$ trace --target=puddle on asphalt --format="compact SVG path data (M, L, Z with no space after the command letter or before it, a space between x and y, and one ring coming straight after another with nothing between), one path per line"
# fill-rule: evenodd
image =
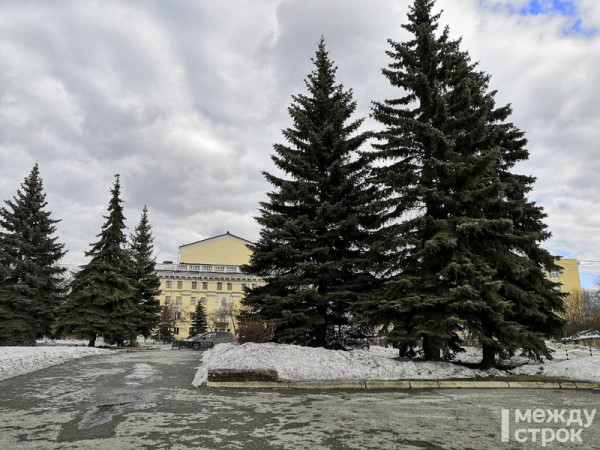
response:
M143 391L136 392L120 391L111 396L116 401L113 403L108 403L94 406L85 412L82 419L77 423L77 428L81 430L87 429L102 425L111 422L114 417L122 414L128 409L144 409L146 405L151 404L156 401L158 394L153 392Z
M114 415L121 414L123 411L125 406L131 405L131 402L125 402L123 403L94 406L91 410L87 411L82 419L78 424L78 429L82 430L87 429L107 423L113 419Z
M117 401L110 403L94 406L86 412L77 425L78 430L84 430L103 425L112 421L115 416L123 414L128 407L139 407L156 400L157 394L145 391L127 390L115 392L111 397ZM135 365L132 373L125 376L125 385L134 389L142 384L150 381L157 372L151 365L144 363L140 363Z

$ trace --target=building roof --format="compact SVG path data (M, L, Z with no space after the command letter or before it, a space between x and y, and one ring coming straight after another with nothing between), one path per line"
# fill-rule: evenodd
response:
M194 247L205 244L218 241L223 239L228 238L235 240L243 244L248 245L253 245L254 243L250 241L234 235L227 231L226 233L201 240L193 242L188 244L184 244L179 247L180 249L188 247Z

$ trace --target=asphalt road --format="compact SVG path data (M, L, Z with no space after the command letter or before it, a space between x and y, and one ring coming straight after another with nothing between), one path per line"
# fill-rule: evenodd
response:
M200 353L187 350L175 351L125 352L85 358L0 382L0 450L32 449L201 449L334 448L338 449L439 448L459 449L542 448L539 434L536 442L517 443L512 435L508 443L501 443L501 411L507 408L512 416L515 409L572 410L600 408L600 392L567 390L457 390L325 392L286 390L258 390L193 388L191 384ZM580 432L581 443L549 442L545 448L600 448L600 416ZM556 431L566 424L530 423L527 427L551 427Z

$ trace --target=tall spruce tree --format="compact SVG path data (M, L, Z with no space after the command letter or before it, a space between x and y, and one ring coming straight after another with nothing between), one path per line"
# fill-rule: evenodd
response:
M59 260L65 255L64 245L57 242L56 225L59 221L50 218L51 213L46 210L47 204L37 162L13 199L5 202L7 206L0 209L0 344L21 344L33 342L36 337L51 336L57 308L64 292L62 285L62 274L66 270L58 265Z
M392 63L383 72L392 85L403 89L403 97L374 104L373 116L386 127L380 134L375 156L385 163L373 169L373 180L382 186L380 204L388 224L378 232L374 246L384 257L382 274L386 279L386 288L377 309L365 304L365 311L371 311L371 319L394 327L389 334L403 345L415 345L421 338L427 359L440 359L440 349L459 349L457 331L468 328L484 344L485 365L492 365L495 353L512 352L520 347L537 357L548 354L541 337L556 330L561 324L555 313L562 306L560 297L544 277L540 266L552 267L554 258L538 244L549 236L543 221L544 211L526 198L534 178L511 174L510 170L517 161L528 158L523 135L513 124L503 122L510 114L510 107L495 108L494 93L488 90L489 77L476 69L465 52L459 50L460 41L450 41L448 27L436 37L439 15L432 14L434 0L416 0L408 13L409 23L403 26L415 37L404 44L390 41Z
M198 300L195 310L194 318L189 333L189 337L192 337L204 332L207 331L208 327L205 308L204 307L201 300Z
M158 297L159 293L160 280L155 271L156 262L153 256L153 238L150 224L148 220L148 212L146 206L144 206L140 221L133 234L130 238L130 251L132 263L132 284L134 291L132 299L135 312L135 332L129 341L133 346L137 335L143 335L146 339L159 324L160 304Z
M258 222L262 227L259 240L254 247L250 263L243 271L267 279L266 285L249 291L243 302L257 318L276 323L275 340L314 346L324 346L328 328L349 322L352 304L360 293L371 286L372 279L363 269L365 250L362 244L371 219L364 206L369 204L371 193L364 180L365 162L358 150L368 137L367 133L357 132L363 120L350 120L356 108L351 92L335 82L336 70L321 39L313 62L316 67L305 82L309 95L296 95L288 110L294 125L282 132L288 144L275 144L272 159L276 166L286 174L285 178L264 172L264 176L276 189L268 194L269 201L262 202Z
M89 338L89 347L94 347L98 336L103 336L105 340L121 345L134 334L137 314L132 302L133 289L130 279L132 268L131 260L127 250L123 210L120 197L121 189L119 175L115 175L115 181L111 191L112 196L108 208L108 216L103 216L106 220L99 235L99 240L91 245L91 249L85 254L91 260L77 272L72 282L70 295L62 310L62 317L60 322L61 332Z

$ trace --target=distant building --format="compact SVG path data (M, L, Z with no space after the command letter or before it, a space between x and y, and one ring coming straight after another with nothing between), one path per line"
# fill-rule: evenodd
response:
M241 273L240 266L248 263L251 253L252 242L228 233L181 246L179 250L178 264L166 261L162 264L157 264L157 273L161 281L159 298L161 305L173 305L177 320L174 337L183 339L188 337L197 302L202 302L207 314L207 321L211 330L237 332L235 317L239 311L244 287L253 287L264 284L262 279Z
M546 275L549 280L557 283L561 283L560 290L565 293L572 293L582 291L577 260L573 259L561 259L554 262L559 266L559 270L555 271L546 271Z
M569 295L564 298L565 310L564 318L572 317L575 312L582 308L582 291L578 267L578 261L574 259L561 259L554 262L560 268L555 271L546 271L546 275L548 279L556 283L560 283L560 291Z

